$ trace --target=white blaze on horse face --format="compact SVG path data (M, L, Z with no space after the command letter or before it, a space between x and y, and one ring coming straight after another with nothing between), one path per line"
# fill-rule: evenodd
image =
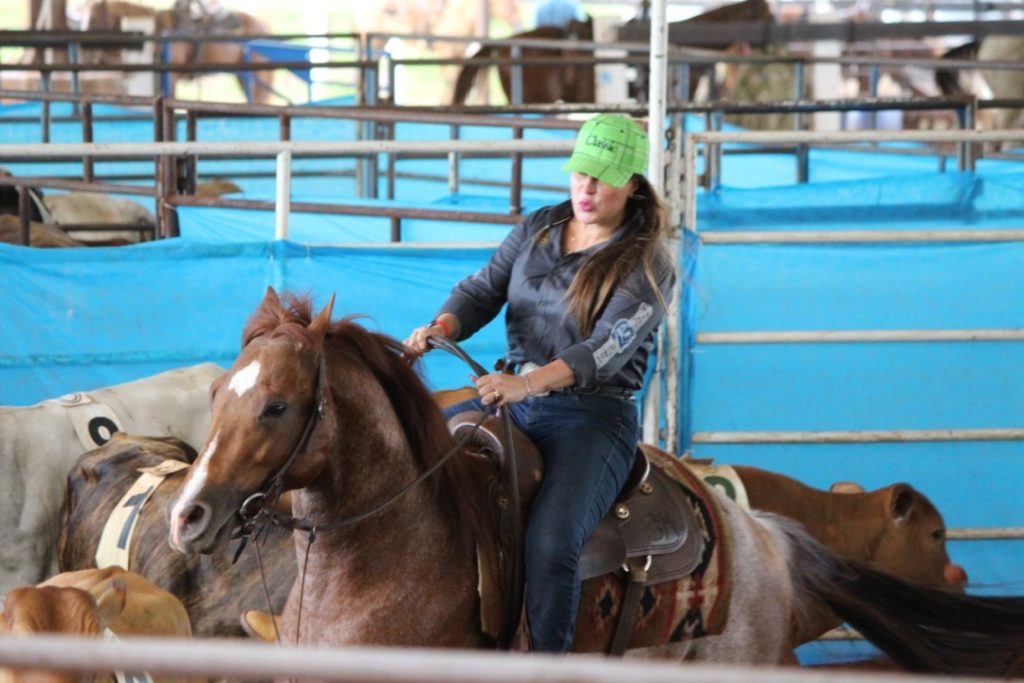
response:
M197 494L205 485L208 469L208 465L217 447L219 438L219 429L210 441L207 447L192 466L189 481L179 495L171 512L171 519L178 519L186 506L191 505ZM177 525L172 524L171 529L176 541L180 532Z
M229 383L229 389L235 392L238 397L241 397L256 385L260 370L260 364L258 360L255 360L234 375Z

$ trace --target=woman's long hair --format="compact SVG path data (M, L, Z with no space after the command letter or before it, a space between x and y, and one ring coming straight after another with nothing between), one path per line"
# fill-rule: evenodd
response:
M578 271L566 294L569 301L569 310L573 313L582 334L589 335L616 287L640 264L663 309L667 309L667 304L662 295L657 281L655 265L663 257L667 263L672 263L663 242L667 229L667 210L663 201L646 177L638 174L633 177L637 183L636 192L626 201L626 220L630 222L637 211L641 212L641 218L626 236L593 254Z

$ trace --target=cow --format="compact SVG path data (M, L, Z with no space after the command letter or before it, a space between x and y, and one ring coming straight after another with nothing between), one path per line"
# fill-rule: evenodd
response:
M183 555L172 550L167 543L166 505L178 491L189 463L195 459L195 449L175 438L155 439L118 433L105 445L82 455L68 475L58 547L59 565L62 571L119 563L147 577L155 584L179 597L188 611L196 638L244 636L239 617L247 609L277 612L282 608L297 571L290 529L271 526L235 560L234 549L225 544L209 555Z
M280 613L297 572L291 529L270 526L240 554L238 564L231 564L236 548L220 544L211 555L183 555L173 552L167 544L166 504L176 496L195 451L171 439L155 440L119 434L110 443L82 456L69 475L59 548L60 567L66 570L96 565L102 537L130 538L114 557L100 551L105 561L121 562L183 599L197 637L240 636L243 632L238 620L246 612L245 632L273 637L267 613ZM748 503L759 509L787 514L804 523L819 540L846 557L871 561L881 568L930 585L962 589L967 575L946 555L943 518L927 498L907 484L897 484L866 493L833 493L810 488L785 476L750 467L737 467ZM152 480L133 491L145 473L169 471L144 501L139 494L154 484ZM817 637L837 624L825 613L818 621L823 629L815 634L802 634L802 643ZM723 477L721 467L713 471L717 481Z
M115 566L59 574L38 585L12 588L4 595L3 611L0 615L0 634L14 636L30 636L36 634L52 634L103 637L141 636L187 638L192 636L187 612L179 600L139 575ZM83 679L66 672L12 671L0 669L0 680L15 682L28 681L35 683L64 683ZM171 683L182 679L167 677L153 679L155 683ZM97 676L94 680L113 680L109 677Z
M0 592L19 586L36 584L57 572L56 553L60 511L67 474L80 455L103 444L117 431L176 436L188 442L201 443L209 424L209 384L224 371L215 364L206 363L160 373L146 378L95 390L70 394L26 407L0 407L0 481L5 489L0 499Z

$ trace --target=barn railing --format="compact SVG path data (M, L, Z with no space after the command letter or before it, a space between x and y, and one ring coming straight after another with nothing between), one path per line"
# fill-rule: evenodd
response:
M513 653L372 647L325 648L280 646L236 640L199 640L136 638L117 641L50 635L26 637L0 636L0 666L87 672L144 671L154 675L201 677L215 680L256 679L336 681L342 683L477 683L483 680L493 683L577 683L620 683L628 680L655 683L864 683L865 673L822 668L730 666L585 655L562 656ZM872 671L869 679L875 683L943 683L950 678ZM956 677L960 683L984 683L992 678Z
M697 162L702 153L713 156L715 148L727 143L757 144L762 142L848 145L866 142L952 142L963 146L1006 141L1024 143L1024 130L1000 130L996 131L870 131L821 133L801 132L690 133L684 145L683 227L697 234L705 245L765 244L837 244L973 242L977 243L1024 242L1024 227L1002 230L980 229L927 230L917 231L893 230L784 231L700 232L697 220ZM761 344L860 343L1001 342L1018 343L1024 340L1024 328L977 328L973 329L893 329L696 332L695 344ZM690 440L694 444L820 444L999 441L1024 441L1024 428L982 429L936 429L821 431L728 431L694 432ZM951 530L950 537L969 539L1024 538L1024 528L981 530ZM679 441L677 410L680 395L676 384L669 395L667 443L677 446ZM684 353L678 345L666 352L680 358ZM671 310L670 318L680 312Z

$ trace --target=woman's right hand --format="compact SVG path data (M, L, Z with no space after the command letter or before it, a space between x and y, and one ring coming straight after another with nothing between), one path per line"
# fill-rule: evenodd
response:
M446 338L443 328L435 322L429 324L415 329L403 343L407 350L407 356L413 359L417 358L430 349L427 340L431 337Z

